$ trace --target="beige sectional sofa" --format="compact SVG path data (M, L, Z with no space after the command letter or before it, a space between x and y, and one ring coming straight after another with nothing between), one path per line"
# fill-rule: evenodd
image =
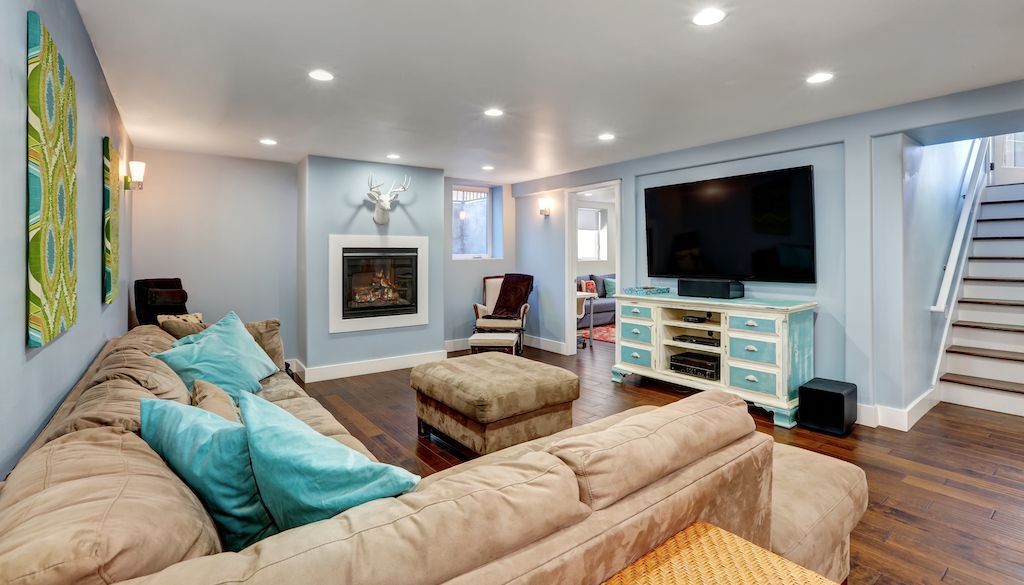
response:
M723 393L706 392L661 408L642 407L484 456L425 478L413 492L364 504L327 520L277 534L237 553L222 553L213 523L195 496L137 435L139 397L189 400L180 381L147 353L168 348L174 339L156 327L139 327L107 346L0 489L0 582L23 585L40 583L253 584L598 584L695 520L705 519L840 582L849 571L849 535L865 509L867 493L863 471L841 461L773 443L771 437L757 432L743 402ZM320 432L373 457L342 425L282 372L265 380L262 396L291 412Z

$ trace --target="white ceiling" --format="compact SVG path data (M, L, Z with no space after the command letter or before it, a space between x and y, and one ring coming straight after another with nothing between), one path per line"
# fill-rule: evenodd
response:
M692 14L714 0L287 0L76 0L133 142L140 146L294 162L309 154L386 162L387 152L402 153L401 163L443 168L451 176L499 182L517 182L1024 78L1023 60L1024 0L722 0L729 17L719 25L702 29L689 23ZM836 80L818 87L804 84L806 75L821 69L835 71ZM334 72L336 80L325 84L308 79L307 70L319 67ZM486 118L481 112L492 105L507 111L503 118ZM609 144L595 139L604 130L619 137ZM279 140L271 149L256 141L266 135Z

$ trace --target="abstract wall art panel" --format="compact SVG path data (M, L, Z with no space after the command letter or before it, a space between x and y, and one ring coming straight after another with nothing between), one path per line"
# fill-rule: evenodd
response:
M103 296L105 304L112 304L117 298L119 291L119 225L121 190L123 186L119 153L109 137L104 137L103 142L103 270L102 278Z
M77 121L75 83L53 40L36 12L28 12L27 96L28 106L27 136L28 238L27 343L29 347L42 347L73 326L77 316L77 231L76 220L77 186Z

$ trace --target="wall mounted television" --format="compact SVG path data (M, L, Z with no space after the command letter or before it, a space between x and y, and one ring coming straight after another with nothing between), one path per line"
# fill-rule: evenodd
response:
M648 274L652 277L722 278L735 280L804 283L816 283L813 185L813 165L682 184L645 188L646 227Z

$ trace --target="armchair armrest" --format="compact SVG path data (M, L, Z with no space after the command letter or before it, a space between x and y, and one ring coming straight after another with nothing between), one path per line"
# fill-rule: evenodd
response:
M490 314L490 310L484 305L477 303L476 302L473 306L476 319L479 319L485 316Z
M531 306L527 303L521 307L520 312L520 317L523 322L523 326L525 327L526 316Z

